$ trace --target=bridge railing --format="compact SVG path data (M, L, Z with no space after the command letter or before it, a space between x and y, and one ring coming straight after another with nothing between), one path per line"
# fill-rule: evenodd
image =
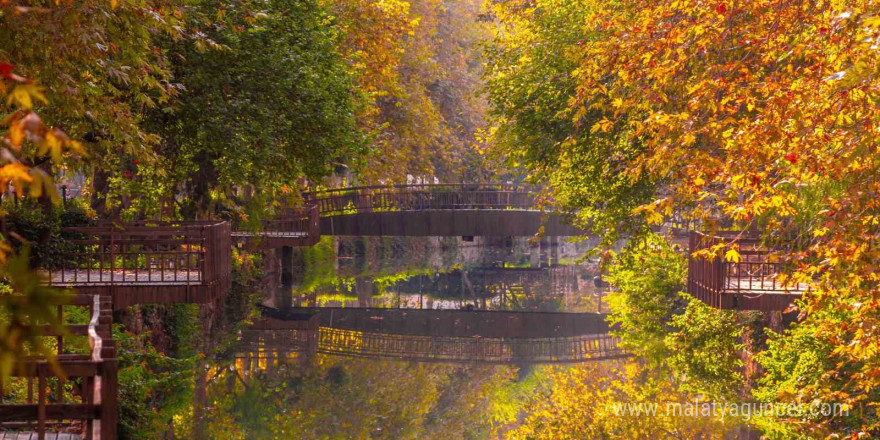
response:
M724 309L761 310L769 311L786 309L796 297L806 290L806 286L802 284L781 283L778 276L790 271L777 249L767 248L759 238L736 232L726 232L707 235L692 230L689 237L688 293L713 307ZM717 249L710 258L693 255L696 251ZM731 248L736 251L737 256L729 261L724 257Z
M150 295L162 295L162 289L174 286L200 287L213 291L228 288L231 271L231 230L228 222L153 222L143 221L121 224L103 223L95 226L68 228L62 230L63 241L58 260L45 269L49 285L75 288L152 287L155 291Z
M65 335L47 333L46 336L57 338L55 364L41 357L34 357L13 367L11 385L22 380L26 384L18 384L27 391L13 402L3 402L7 394L0 383L0 430L10 430L22 432L17 438L45 438L49 431L71 431L84 433L86 438L96 440L116 438L117 418L117 366L115 341L110 339L111 304L107 297L81 295L74 297L74 302L70 305L91 307L91 317L88 326L72 326L67 329L69 336L88 336L90 354L75 354L65 353ZM61 321L61 305L57 319Z
M507 364L518 362L543 363L566 363L592 361L623 357L627 354L618 347L618 339L606 334L559 338L522 339L506 338L473 338L422 336L377 333L321 327L318 334L318 353L359 357L374 357L427 362Z
M320 212L317 204L312 204L302 208L282 214L272 219L263 221L262 230L264 237L283 237L290 236L299 239L296 245L301 246L310 246L316 244L320 239Z
M316 203L322 216L329 216L373 212L475 209L494 209L531 210L536 209L536 194L528 188L509 185L479 185L452 184L448 185L409 185L362 187L320 191L306 195L306 201Z

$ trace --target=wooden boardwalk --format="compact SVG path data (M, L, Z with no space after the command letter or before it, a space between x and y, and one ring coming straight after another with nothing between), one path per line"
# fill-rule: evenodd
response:
M737 310L784 311L807 290L808 286L804 284L785 285L778 282L778 276L786 271L781 256L764 246L758 238L746 236L739 237L737 233L726 233L721 236L709 236L692 231L689 236L689 258L687 288L689 294L715 308ZM720 244L724 245L721 254L709 259L693 257L693 253L703 249L708 249ZM723 256L734 240L734 236L740 257L740 261L726 261Z
M69 306L87 306L92 310L89 325L70 328L71 336L86 335L91 349L90 354L72 354L64 351L66 337L50 333L46 334L57 339L58 352L55 358L65 377L59 377L45 359L35 358L17 365L12 369L13 381L23 381L27 391L26 396L18 396L16 401L7 402L5 394L0 386L0 439L64 440L68 439L115 440L118 419L117 396L117 366L115 341L111 340L112 307L109 297L78 295ZM65 391L65 383L73 383L72 391ZM59 322L63 307L59 306Z
M231 228L228 222L142 222L117 225L108 223L90 227L66 228L61 232L65 240L60 262L44 269L48 285L74 289L81 294L110 296L115 308L124 308L134 304L163 303L207 303L219 297L231 286Z

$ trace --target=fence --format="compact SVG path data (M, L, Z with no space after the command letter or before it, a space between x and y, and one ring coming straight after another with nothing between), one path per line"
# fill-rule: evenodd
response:
M536 195L530 188L512 185L426 184L416 185L369 186L319 191L306 194L306 201L317 204L321 216L331 216L369 212L439 210L474 209L488 209L535 210Z
M731 232L711 236L692 231L689 238L688 292L693 296L711 306L722 309L761 310L767 311L784 310L808 287L802 284L783 284L779 282L778 276L789 271L782 259L778 251L765 247L760 239L752 236ZM693 252L715 248L717 245L721 249L710 258L694 257ZM739 261L727 261L724 256L734 245L739 256Z
M231 232L229 222L137 222L118 225L106 223L89 227L66 228L61 231L64 239L59 260L46 268L49 285L76 288L81 293L112 294L116 308L138 303L208 302L229 288L231 268Z
M77 326L67 329L72 335L85 334L89 339L90 355L65 353L64 335L47 335L57 337L57 370L46 359L31 358L13 368L13 377L26 382L24 402L4 403L5 394L0 383L0 430L14 430L22 434L16 438L40 439L65 438L52 431L82 434L81 438L92 440L112 440L116 438L117 416L117 366L115 341L110 340L110 323L112 319L110 298L95 296L76 296L73 305L91 306L91 318L88 326ZM60 305L58 319L62 319ZM74 402L66 402L69 396ZM69 389L66 383L73 384Z

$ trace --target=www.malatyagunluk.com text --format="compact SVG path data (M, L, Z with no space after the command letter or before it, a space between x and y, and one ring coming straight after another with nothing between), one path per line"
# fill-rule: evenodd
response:
M611 408L616 417L710 417L723 419L727 417L738 418L749 420L753 417L791 417L795 418L814 417L847 416L850 410L849 405L840 403L812 402L806 403L799 401L788 403L776 402L717 402L699 401L682 403L678 402L653 403L647 402L632 403L628 402L611 403Z

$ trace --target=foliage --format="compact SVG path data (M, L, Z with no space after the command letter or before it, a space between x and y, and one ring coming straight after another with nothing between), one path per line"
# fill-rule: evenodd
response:
M314 364L305 368L289 364L263 368L254 372L238 371L240 377L249 377L244 382L221 374L210 386L209 395L212 399L206 427L206 438L217 439L310 438L387 438L391 439L440 438L483 438L491 429L488 416L490 395L511 376L508 369L492 367L464 367L375 360L342 360L318 356Z
M163 187L162 195L169 200L177 200L185 216L207 215L223 209L248 208L249 212L260 213L293 197L302 178L319 179L332 171L333 162L358 153L361 140L354 123L355 101L354 84L350 70L338 49L340 42L339 31L326 11L313 0L277 0L253 6L253 10L230 10L224 2L209 2L198 5L203 15L224 17L205 32L221 49L203 50L198 43L184 40L170 45L174 77L184 90L172 103L151 113L148 124L163 138L156 151L172 185Z
M7 192L13 187L16 198L25 196L52 201L59 199L49 174L36 166L44 163L61 163L68 152L82 153L82 145L68 138L64 132L45 123L34 109L35 102L48 103L42 86L16 72L16 67L0 57L0 107L6 115L0 123L3 130L0 134L0 191ZM31 350L54 363L54 355L42 344L40 325L46 325L53 331L63 335L64 331L53 316L52 305L62 302L66 293L41 286L41 276L30 269L30 248L13 250L7 237L3 235L0 239L0 275L8 288L0 298L0 315L5 317L0 323L0 383L5 383L16 363ZM28 9L14 10L12 5L5 3L0 6L0 21L6 21L10 14L27 19L34 18ZM5 26L0 32L8 31Z
M501 22L527 31L500 42L503 50L525 57L512 56L530 71L544 68L552 58L531 55L547 45L565 62L558 71L559 95L537 121L558 121L562 135L589 132L587 143L562 143L563 136L553 138L559 147L546 156L522 156L522 165L531 172L547 174L556 195L610 189L610 202L631 194L645 182L649 191L605 211L605 232L627 231L634 217L646 223L659 223L676 212L698 219L709 229L725 217L739 227L761 227L770 242L789 251L783 255L793 270L779 277L780 282L810 283L811 289L800 306L818 346L830 344L835 362L802 386L820 401L835 400L854 407L869 401L878 384L878 340L875 336L880 307L876 299L876 262L880 254L875 242L877 207L877 71L880 55L873 46L880 31L876 4L866 1L766 1L742 2L685 0L673 2L626 1L604 2L582 0L576 22L562 27L559 36L576 31L581 39L573 42L532 31L549 11L563 9L559 16L568 16L572 2L502 2ZM878 421L869 410L861 420L828 417L802 421L804 432L830 432L844 439L877 434ZM503 134L515 131L541 100L529 101L541 81L524 79L525 87L512 86L498 95L523 98L523 110L502 114L499 131ZM591 153L596 160L581 166L581 179L572 179L558 158ZM786 356L775 351L796 344L795 340L771 345L769 359ZM582 203L580 217L593 218L593 203ZM489 78L503 85L507 73L502 70ZM836 316L845 313L852 319L843 326ZM501 110L518 108L502 101ZM779 341L796 337L786 332Z
M175 359L157 351L149 341L149 333L136 335L123 331L120 325L114 327L114 336L119 348L119 400L120 404L119 435L120 439L152 439L161 438L170 425L172 416L183 411L191 403L193 394L193 372L197 358L191 357Z
M859 396L854 406L840 400L841 393L821 388L822 383L830 378L823 377L832 373L834 380L846 380L858 372L863 363L848 363L831 342L815 337L819 326L830 320L841 326L848 326L852 319L851 312L817 312L818 316L812 316L790 327L781 334L771 333L766 351L758 354L757 359L765 372L753 394L758 400L769 402L779 401L796 403L804 416L798 417L788 417L781 414L775 417L763 417L756 422L770 439L821 438L848 431L855 426L870 426L878 421L877 403L880 399L880 394L876 389ZM826 415L811 413L820 404L846 405L844 415L839 414L825 422Z
M679 391L674 384L656 370L642 368L636 361L592 363L570 368L553 368L546 375L545 393L536 394L529 405L531 409L520 426L507 437L513 439L633 439L684 438L723 439L736 426L734 419L720 420L710 417L685 417L665 413L666 402L694 402L693 397ZM624 413L618 405L625 404L661 404L654 415Z
M617 255L609 271L609 280L616 290L607 297L611 314L608 320L617 327L614 333L621 338L621 346L639 357L649 369L669 372L682 390L697 394L704 394L715 399L727 399L742 398L743 364L740 355L742 348L743 329L734 312L716 310L683 293L686 263L681 253L668 244L665 238L655 235L647 235L644 239L632 242Z
M556 208L575 212L577 225L601 236L610 245L622 234L642 230L643 224L630 220L630 211L648 200L654 188L654 179L638 176L634 178L620 174L628 160L644 149L639 142L630 142L625 131L606 133L591 129L601 118L600 112L588 111L573 118L569 110L570 103L578 96L576 72L579 58L575 56L579 48L603 36L602 30L589 25L588 19L595 2L588 0L541 0L533 2L487 2L489 11L500 23L487 51L486 90L494 119L491 155L502 157L512 170L522 169L532 182L550 185Z
M686 270L685 261L660 237L652 236L645 240L632 242L616 258L614 264L610 267L608 280L616 288L607 298L608 304L612 312L610 322L618 327L617 334L621 337L624 348L645 359L649 364L658 365L665 362L672 353L666 343L666 335L676 330L672 318L683 313L688 301L678 293L683 289Z
M11 234L16 239L12 243L15 250L28 243L32 250L32 258L31 263L33 267L45 267L54 266L62 261L65 245L60 228L80 226L85 226L93 222L95 214L81 199L73 199L61 206L55 206L47 210L45 206L33 199L24 199L13 203L7 202L3 207L7 213L3 223L7 233Z
M673 316L671 324L675 330L666 336L666 343L671 355L668 360L670 368L683 378L683 388L694 393L702 393L715 399L735 400L748 397L744 391L743 362L741 356L744 346L742 342L743 328L737 319L735 312L717 310L682 293L682 298L689 298L686 310L681 314Z
M475 96L480 70L478 41L487 33L486 25L479 20L480 2L475 0L325 0L337 16L344 36L343 51L354 67L359 90L365 94L367 102L357 113L359 127L371 137L366 157L352 158L356 178L368 182L390 181L405 182L408 174L419 178L438 176L445 180L458 181L466 171L479 176L487 174L475 151L475 134L485 112L485 104Z

